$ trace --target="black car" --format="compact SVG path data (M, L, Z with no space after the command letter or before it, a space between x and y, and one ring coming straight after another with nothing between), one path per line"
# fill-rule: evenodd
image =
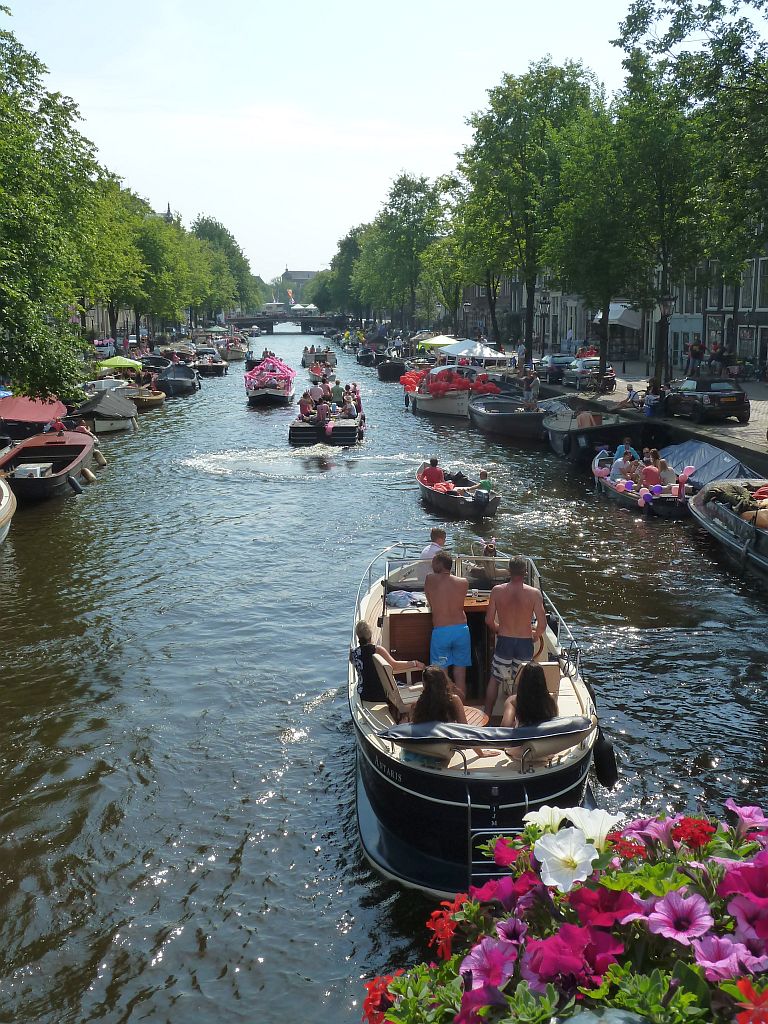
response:
M548 383L553 384L561 383L564 370L569 367L574 357L566 353L556 353L544 356L538 369L539 376Z
M732 416L736 417L740 423L748 423L750 416L750 405L749 398L734 379L700 377L702 378L687 378L670 382L667 395L664 400L663 410L665 414L687 416L697 423L709 419L723 420Z

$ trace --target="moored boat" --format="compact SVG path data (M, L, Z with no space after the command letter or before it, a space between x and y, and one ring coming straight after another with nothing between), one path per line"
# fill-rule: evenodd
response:
M444 473L445 481L432 486L425 482L423 478L424 471L429 467L424 461L416 472L416 481L425 504L448 516L464 518L477 519L493 516L498 510L501 500L501 494L495 491L475 490L468 494L461 493L464 488L475 487L476 483L462 473Z
M247 346L237 341L233 341L227 343L223 350L224 359L228 362L245 360L247 353ZM258 334L251 334L250 337L258 337Z
M401 376L406 373L408 366L407 362L403 359L399 358L389 358L377 365L377 371L380 382L399 382Z
M23 396L7 396L0 399L0 433L15 440L19 440L40 433L46 425L67 415L67 408L65 404L55 399L44 401Z
M292 368L276 357L267 356L258 363L244 375L245 390L250 405L266 404L287 404L294 400L295 388L294 384L296 373Z
M520 440L531 441L546 441L546 434L543 427L543 421L545 417L567 407L562 399L548 399L538 403L534 410L526 410L522 397L512 397L504 395L473 395L469 403L468 412L471 423L482 431Z
M570 631L546 595L542 595L548 622L536 658L544 669L548 687L558 703L558 717L539 726L519 729L427 723L412 725L401 721L421 689L413 678L402 688L395 684L383 663L376 666L387 701L362 701L356 671L350 662L348 694L357 747L357 816L363 850L374 867L388 878L438 896L451 896L499 875L500 870L479 853L478 846L493 836L521 829L524 814L550 804L569 807L589 801L588 774L599 731L593 694L580 673L580 654ZM429 662L431 614L420 599L429 562L420 561L418 551L399 543L376 557L362 577L355 609L355 622L363 620L370 626L373 644L382 646L399 660ZM473 649L473 665L468 669L465 711L468 721L488 721L480 711L493 639L485 623L490 586L507 580L503 560L457 554L452 572L467 579L474 590L464 603ZM528 583L541 589L538 573L531 562ZM394 590L407 599L392 607L389 597ZM505 699L502 691L493 710L496 716Z
M201 387L197 372L191 367L183 363L171 364L160 372L157 377L156 386L168 396L175 396L193 393Z
M0 478L0 544L2 544L6 538L10 529L12 519L17 507L16 498L9 484L4 480Z
M132 401L138 411L148 411L159 407L164 404L166 397L165 392L158 390L154 391L148 387L136 387L128 390L126 397Z
M552 450L557 454L584 466L590 465L596 453L604 449L615 449L624 437L630 437L637 446L644 425L636 421L624 419L618 415L583 410L562 412L544 417L543 424Z
M131 430L135 425L136 407L127 394L123 394L123 389L98 392L81 405L73 415L86 424L93 433L97 434L118 432L124 430Z
M93 459L95 440L89 434L76 431L55 432L28 437L0 457L0 471L19 500L36 501L74 492L81 493L85 470L89 470Z
M651 488L641 488L632 481L610 479L610 471L614 461L614 455L606 451L600 451L592 462L592 472L596 482L597 489L606 497L622 507L635 512L668 519L683 519L689 514L687 497L693 492L693 487L686 484L655 485Z
M227 374L228 368L228 362L222 357L214 346L199 346L198 344L194 366L198 373L203 377L221 377Z
M757 503L768 500L768 478L739 478L722 481L717 481L706 485L689 500L690 512L695 521L716 540L727 557L740 568L746 567L756 573L764 580L768 580L768 510Z

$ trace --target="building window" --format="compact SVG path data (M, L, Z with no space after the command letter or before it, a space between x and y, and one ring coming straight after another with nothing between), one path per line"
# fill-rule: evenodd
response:
M709 285L707 291L707 307L715 309L720 308L721 279L719 262L714 261L710 264L709 273Z
M740 294L740 308L747 309L752 307L754 298L754 290L755 260L750 260L741 275Z
M760 265L758 299L757 305L762 308L768 307L768 259L760 258Z
M682 305L682 309L685 314L693 314L695 311L695 294L696 292L695 279L691 278L686 281L685 286L684 300Z
M733 308L735 297L735 286L731 283L725 283L723 289L723 307L729 309Z
M486 298L486 286L477 286L476 291L476 297L481 298Z

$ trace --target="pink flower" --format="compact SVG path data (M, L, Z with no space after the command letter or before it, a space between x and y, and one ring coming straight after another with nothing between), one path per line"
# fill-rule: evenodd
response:
M454 1019L454 1024L482 1024L488 1018L479 1016L476 1011L482 1008L490 1006L497 1006L506 1007L508 1003L496 987L485 986L480 988L466 989L463 994L459 1013Z
M711 982L718 982L736 977L746 970L753 973L765 970L768 965L768 956L756 957L752 955L745 945L734 941L728 937L710 935L693 941L693 945L696 961L704 970L705 977Z
M624 950L624 945L607 932L564 923L557 934L542 940L529 940L521 965L521 975L535 992L544 992L547 982L555 983L561 990L571 993L575 992L578 986L598 984L602 975Z
M462 974L471 972L472 980L472 990L489 986L499 988L514 974L514 965L518 955L518 948L516 943L503 940L496 940L486 935L462 962L460 970Z
M622 834L625 838L642 840L647 845L658 843L669 849L675 849L671 833L673 828L684 818L679 814L663 820L656 818L637 819L622 829Z
M751 901L747 896L737 895L728 902L727 907L729 914L735 919L737 926L734 934L737 941L744 943L753 954L760 955L765 951L765 945L768 938L768 920L762 907Z
M498 922L496 928L497 933L501 939L520 944L526 936L528 929L526 922L519 917L514 916Z
M737 819L737 831L740 837L744 837L751 829L768 829L768 819L760 807L754 806L743 806L737 805L733 799L730 798L725 801L725 807L736 815Z
M651 932L677 941L684 945L690 945L692 939L700 937L710 930L714 923L709 906L704 898L696 894L686 897L680 891L671 891L656 903L655 910L648 916L648 925Z
M528 871L515 878L505 876L497 880L493 878L480 887L470 887L470 897L480 902L488 902L499 901L506 911L514 910L524 896L536 890L542 890L541 881L534 872Z
M741 862L729 868L717 888L718 895L723 896L734 894L746 896L752 902L763 909L768 908L768 851L763 850L750 862Z
M512 840L502 836L496 843L494 849L494 862L500 866L508 866L515 863L517 859L521 856L522 851L511 845Z
M637 917L637 906L631 894L625 891L610 890L601 886L596 889L582 887L570 894L569 904L576 910L580 923L598 928L611 928L618 922L623 923L629 914L633 920Z

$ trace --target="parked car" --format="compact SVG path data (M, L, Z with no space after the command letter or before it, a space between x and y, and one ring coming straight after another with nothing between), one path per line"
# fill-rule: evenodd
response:
M545 355L542 359L538 372L540 376L546 383L557 384L562 382L564 372L570 365L573 361L573 355L566 353L555 353L550 355Z
M676 415L687 416L697 423L709 419L723 420L732 416L736 417L740 423L747 423L750 418L750 400L735 380L719 378L689 378L672 381L667 387L667 394L663 403L663 410L666 415Z
M94 341L94 349L97 359L104 359L112 357L116 354L116 348L114 340L110 338L108 339L98 339Z
M563 370L562 381L564 386L574 385L577 390L588 383L599 371L600 361L599 357L580 357L571 361L569 365ZM611 365L606 363L606 376L615 375Z

